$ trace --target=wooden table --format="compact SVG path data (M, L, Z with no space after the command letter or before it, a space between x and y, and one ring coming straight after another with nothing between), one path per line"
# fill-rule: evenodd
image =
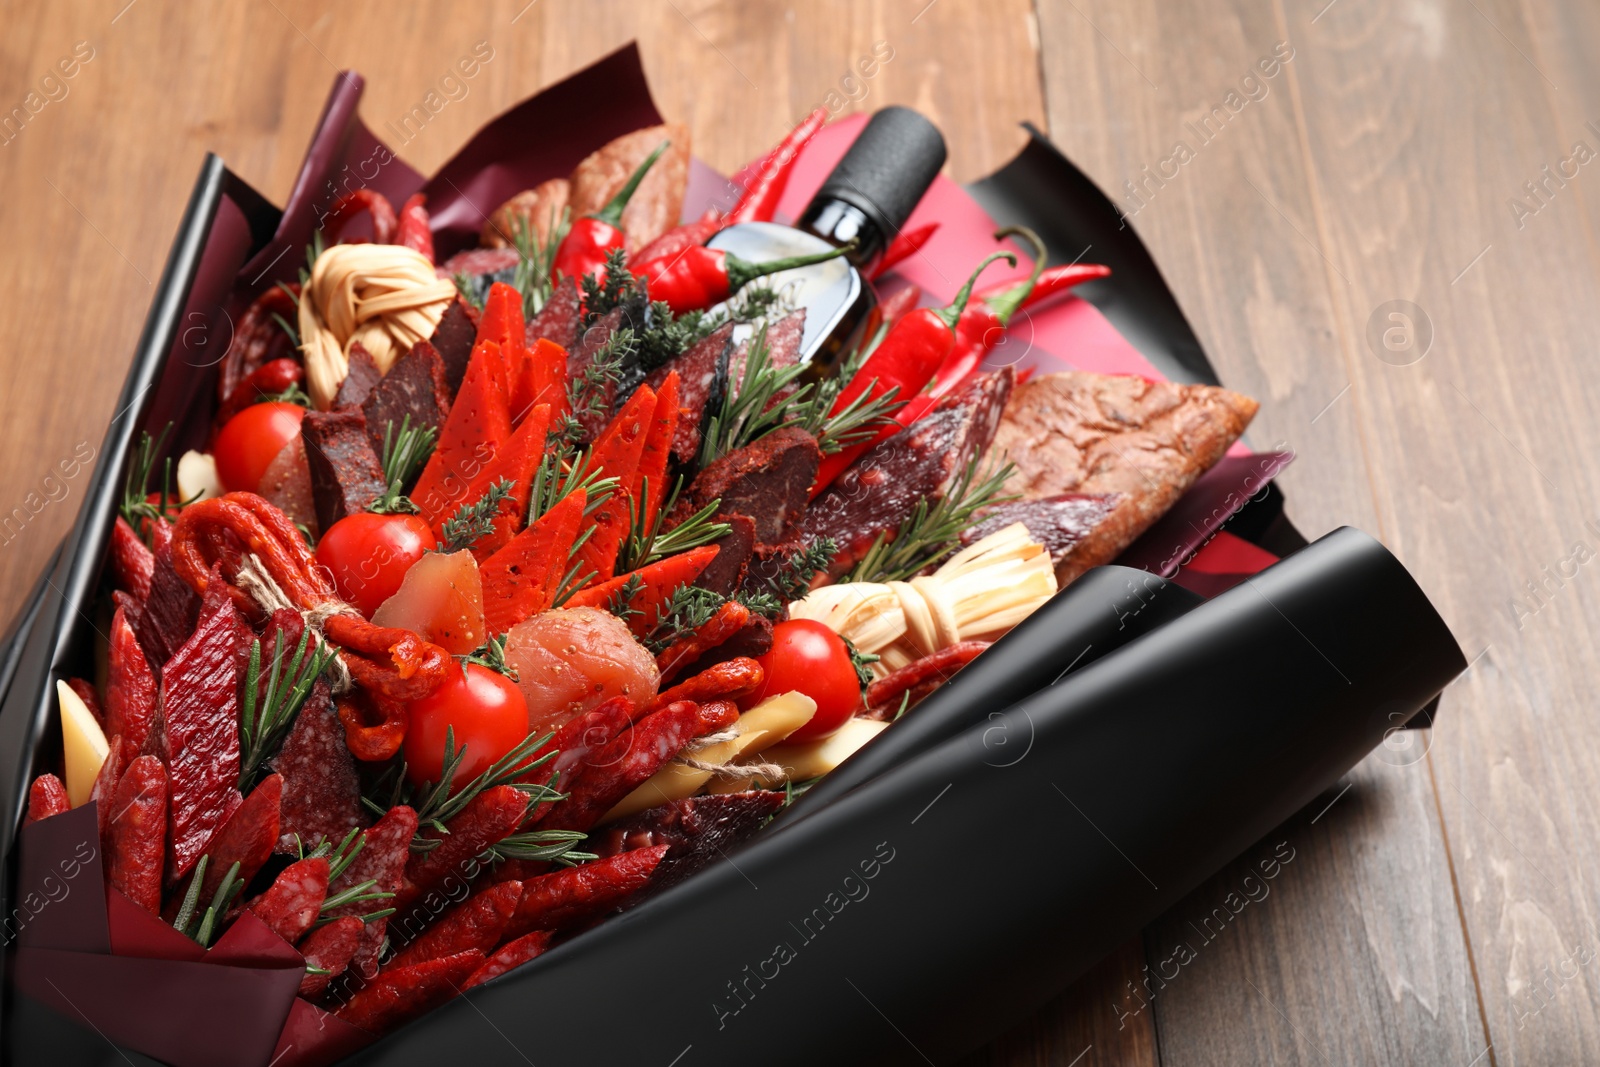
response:
M1600 277L1594 222L1600 98L1600 7L1554 0L1449 0L1401 5L1365 0L1038 0L780 4L674 0L638 5L552 0L447 5L266 3L206 5L117 0L43 5L8 0L1 16L0 111L47 99L21 130L0 135L3 365L0 496L12 524L0 530L0 585L7 619L75 513L86 474L62 475L97 446L202 152L208 148L281 203L336 69L357 68L371 78L362 110L374 127L409 110L476 42L489 41L494 59L402 152L425 173L500 110L637 36L663 113L692 127L697 153L726 170L752 157L830 92L851 109L910 103L941 123L958 180L988 174L1024 143L1019 121L1035 122L1132 214L1227 384L1262 399L1254 440L1292 444L1300 459L1283 478L1293 516L1309 536L1348 522L1379 535L1408 564L1454 628L1473 665L1446 695L1438 729L1366 760L1346 781L1194 893L1035 1018L973 1057L971 1064L1528 1064L1600 1062L1599 853L1596 646L1600 634L1599 375L1592 373ZM1204 922L1274 850L1291 857L1268 893L1223 922ZM894 53L870 81L850 74L879 41ZM43 81L63 59L73 78Z

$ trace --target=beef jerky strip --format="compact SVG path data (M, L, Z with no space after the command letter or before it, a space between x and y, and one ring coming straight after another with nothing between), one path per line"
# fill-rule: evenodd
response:
M355 340L350 346L348 357L349 368L334 397L331 407L334 411L359 410L383 376L383 372L366 348Z
M345 972L360 946L364 927L362 920L351 915L329 923L311 932L300 943L299 948L308 969L299 988L299 996L306 998L313 998L321 995L333 980Z
M155 709L156 697L156 683L148 662L123 607L118 607L113 615L109 637L106 712L105 730L108 737L121 735L131 751L136 752L142 748L149 732Z
M484 953L465 952L452 956L404 968L387 968L335 1012L336 1016L346 1023L379 1035L440 1005L458 992L463 984L485 961Z
M476 324L467 304L460 298L447 307L429 341L443 361L445 380L449 396L453 398L459 390L465 375L476 336Z
M135 626L136 634L148 661L153 666L166 663L194 630L200 609L200 599L174 569L171 554L171 527L165 522L158 524L152 577L149 590Z
M413 941L401 947L388 966L406 967L472 950L488 953L500 942L515 913L522 894L522 882L513 880L494 884L478 892L444 914ZM395 928L391 923L391 943L396 943Z
M168 812L168 781L166 769L157 757L146 755L133 760L118 784L109 825L109 884L153 915L160 915L164 852Z
M463 992L506 973L538 957L548 948L554 935L547 931L536 931L508 942L487 959L464 983Z
M601 857L662 845L671 847L651 881L653 891L679 882L754 834L786 801L782 791L752 790L744 792L690 797L638 813L598 831L585 845Z
M386 490L380 459L369 439L366 417L358 411L323 412L308 411L301 422L301 436L305 446L318 527L325 531L342 518L362 511Z
M330 865L327 858L319 856L296 861L281 871L269 889L250 902L247 909L288 943L294 944L309 930L317 918L328 891Z
M240 766L238 718L239 661L248 631L233 605L228 586L218 572L213 574L194 634L173 655L162 670L164 748L170 779L170 878L177 879L186 874L243 800L237 788Z
M667 845L656 845L627 852L537 877L526 883L508 933L515 938L536 930L561 930L589 921L617 907L647 884L668 850Z
M699 587L727 597L740 587L757 542L755 522L748 516L735 513L719 513L713 520L729 524L729 532L711 544L718 549L717 554L700 574L693 584Z
M240 863L238 882L246 886L272 855L279 838L280 814L283 780L279 775L270 775L258 784L206 847L206 853L210 857L199 900L209 901L234 862Z
M25 826L33 823L70 810L70 803L63 783L56 775L47 773L36 777L30 788Z
M967 384L939 401L926 416L865 452L810 504L803 521L803 537L809 542L832 537L838 550L827 572L835 579L851 569L882 535L892 535L919 501L939 502L975 460L988 454L1013 384L1011 367L998 372L976 376Z
M103 851L109 851L110 825L118 783L127 764L131 762L136 752L129 749L121 735L114 735L110 738L107 756L102 762L91 790L90 799L97 803L97 828Z
M128 592L141 604L148 596L154 568L154 557L150 547L145 544L126 520L119 516L115 521L111 541L110 560L114 582L118 589Z
M767 544L788 541L797 535L822 455L814 437L795 426L779 429L714 461L696 476L685 499L676 506L670 521L680 521L718 499L725 512L747 516L754 522L756 541Z
M571 788L567 799L551 806L537 825L539 829L566 829L587 831L619 800L652 775L702 731L698 704L682 700L644 717L633 728L592 753Z
M352 861L330 887L330 896L368 881L375 881L374 891L394 893L402 887L411 840L417 829L417 813L410 807L402 805L390 809L379 821L363 833L363 846ZM366 924L354 962L361 977L369 978L376 973L378 956L386 931L387 917ZM386 904L376 901L353 901L329 910L329 918L366 914L384 909Z
M733 326L728 324L714 331L671 362L651 372L645 382L658 391L667 374L676 369L680 377L680 416L671 448L672 458L681 465L692 464L699 451L701 440L711 414L721 406L727 387L729 362L731 358Z
M360 801L360 787L354 760L345 742L345 729L338 719L327 683L319 679L278 752L268 764L284 781L278 851L283 852L314 848L325 841L340 842L351 829L367 825L367 819Z
M581 297L575 280L564 278L554 286L542 310L527 321L526 328L526 341L530 350L539 339L548 340L570 351L577 342L582 320Z
M452 394L447 383L444 360L433 344L420 342L399 358L373 390L362 405L368 435L376 455L383 455L386 434L398 434L403 424L415 429L439 429L449 412Z
M436 269L437 276L455 281L462 287L464 296L477 306L482 307L493 284L497 282L512 284L521 258L515 248L473 248L457 253Z

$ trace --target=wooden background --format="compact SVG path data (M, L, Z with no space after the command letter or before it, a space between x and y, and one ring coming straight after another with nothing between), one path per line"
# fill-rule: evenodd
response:
M1036 122L1112 196L1164 167L1134 218L1227 383L1262 399L1255 440L1291 443L1300 459L1284 478L1294 518L1309 536L1348 522L1379 535L1409 566L1453 627L1474 666L1446 695L1438 729L1376 753L1336 789L1178 906L1035 1019L971 1058L970 1064L1527 1064L1600 1062L1597 647L1600 630L1600 463L1596 231L1600 101L1600 8L1567 0L1194 0L900 0L795 4L694 0L315 5L289 0L222 5L116 0L46 4L0 3L0 112L11 110L82 40L94 55L19 134L0 145L0 395L0 512L26 503L27 524L0 533L0 612L7 620L75 512L85 475L62 479L56 465L99 441L202 152L211 148L266 195L282 202L336 69L358 68L371 79L362 110L374 127L409 110L476 41L490 41L495 58L402 154L426 173L497 112L637 36L662 112L691 126L698 154L727 170L755 155L828 94L879 40L895 50L854 107L916 105L944 127L956 179L988 174L1023 144L1020 120ZM1292 856L1261 898L1207 942L1191 932L1273 850ZM1166 974L1153 999L1133 996L1146 962ZM1228 121L1206 144L1193 130L1217 106ZM1181 968L1161 964L1184 939L1200 947ZM1255 70L1276 49L1293 57L1270 79Z

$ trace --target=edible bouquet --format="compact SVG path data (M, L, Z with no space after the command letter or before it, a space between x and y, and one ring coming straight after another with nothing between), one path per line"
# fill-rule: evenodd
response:
M161 382L114 454L116 493L82 518L72 585L99 635L72 640L64 609L49 634L50 692L8 699L5 745L28 777L13 911L51 879L91 888L22 912L12 975L17 993L116 1042L175 1064L426 1059L430 1035L464 1028L460 1006L501 1019L520 983L565 990L525 1002L552 1027L606 973L629 1011L640 997L622 973L704 971L715 1032L783 996L766 985L821 965L827 924L925 859L900 859L885 807L943 798L908 786L961 749L988 770L951 771L946 791L1065 745L1109 677L1133 721L1158 702L1134 691L1177 670L1187 685L1261 654L1293 695L1299 649L1246 596L1340 621L1380 607L1420 627L1411 656L1372 632L1346 659L1298 632L1352 687L1327 705L1331 716L1378 697L1390 719L1336 731L1311 719L1248 809L1183 852L1168 885L1190 884L1266 828L1259 824L1431 704L1460 655L1401 568L1377 546L1336 536L1275 565L1300 542L1265 497L1288 452L1255 455L1239 444L1257 403L1211 383L1168 381L1073 289L1111 283L1123 266L1064 258L1034 226L999 223L945 178L937 130L904 108L832 125L820 109L730 182L694 160L686 131L655 116L630 53L537 96L493 124L427 184L353 118L359 82L341 78L285 213L216 178L164 285L229 340L219 359L187 360L171 338L140 373ZM771 884L758 868L853 856L779 943L724 975L713 955L744 952L729 879ZM1071 761L1119 749L1091 729L1045 766L1073 808ZM1232 736L1256 699L1222 683L1202 688ZM944 840L975 843L1004 804L1002 782ZM0 678L17 694L17 664L50 627L27 615ZM13 1012L6 1026L20 1055L46 1042ZM654 1040L627 1038L607 1062L634 1062ZM164 996L209 1008L204 1019L161 1012ZM659 940L721 945L692 960ZM924 957L959 967L965 941ZM1240 735L1228 743L1243 761L1262 755Z

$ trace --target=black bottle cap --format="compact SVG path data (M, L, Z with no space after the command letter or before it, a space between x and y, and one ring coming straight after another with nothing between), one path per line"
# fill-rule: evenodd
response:
M876 112L815 195L805 215L829 200L842 201L859 209L889 240L900 231L946 160L946 146L940 131L926 118L910 108L890 106Z

